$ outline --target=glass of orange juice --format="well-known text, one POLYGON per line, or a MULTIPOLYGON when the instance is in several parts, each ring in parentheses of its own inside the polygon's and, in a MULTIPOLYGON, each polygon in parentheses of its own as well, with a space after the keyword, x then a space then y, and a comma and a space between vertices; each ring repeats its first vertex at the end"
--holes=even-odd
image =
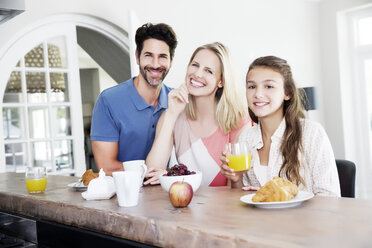
POLYGON ((229 144, 229 151, 231 155, 227 156, 227 157, 229 161, 228 163, 229 167, 233 168, 235 172, 242 172, 250 170, 251 166, 251 158, 252 158, 248 142, 244 141, 239 141, 241 142, 233 143, 229 144))
POLYGON ((29 193, 40 193, 44 192, 47 184, 47 179, 46 168, 44 167, 27 167, 26 169, 25 178, 26 186, 29 193))

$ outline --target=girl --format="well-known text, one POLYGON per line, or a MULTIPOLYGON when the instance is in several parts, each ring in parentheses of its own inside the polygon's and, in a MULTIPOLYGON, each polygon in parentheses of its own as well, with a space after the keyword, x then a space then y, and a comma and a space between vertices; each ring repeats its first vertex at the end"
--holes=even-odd
POLYGON ((250 66, 246 78, 246 92, 249 114, 256 125, 252 128, 244 128, 238 139, 248 141, 251 147, 253 169, 243 174, 235 173, 227 164, 226 151, 221 157, 222 164, 220 172, 232 181, 232 187, 240 187, 244 185, 244 190, 256 190, 275 176, 286 178, 299 186, 300 190, 309 191, 319 195, 340 196, 340 188, 337 169, 334 156, 330 142, 323 128, 318 123, 305 119, 301 99, 292 76, 291 68, 285 60, 272 56, 257 58, 250 66))
POLYGON ((146 160, 146 165, 150 168, 147 177, 151 178, 144 184, 158 184, 158 174, 164 173, 174 144, 176 156, 179 163, 187 165, 190 171, 201 170, 203 174, 202 185, 217 186, 227 185, 227 180, 220 172, 220 164, 219 157, 226 144, 232 141, 237 131, 247 122, 246 103, 242 94, 243 90, 238 87, 234 77, 228 49, 222 44, 217 42, 199 47, 194 52, 189 62, 186 77, 186 83, 169 93, 168 100, 168 108, 161 116, 158 123, 155 140, 151 150, 146 160))

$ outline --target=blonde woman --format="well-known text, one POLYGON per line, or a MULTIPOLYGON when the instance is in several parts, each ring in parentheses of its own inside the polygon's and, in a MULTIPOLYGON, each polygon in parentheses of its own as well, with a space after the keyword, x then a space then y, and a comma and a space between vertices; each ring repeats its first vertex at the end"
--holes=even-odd
POLYGON ((227 186, 227 179, 220 173, 220 162, 219 158, 227 143, 232 142, 236 134, 248 120, 244 95, 244 88, 237 85, 233 72, 229 51, 223 44, 217 42, 199 47, 194 51, 189 62, 186 75, 186 83, 169 93, 168 100, 168 108, 161 116, 158 123, 155 140, 151 150, 146 159, 146 163, 149 168, 147 184, 158 184, 158 176, 166 169, 174 144, 177 161, 188 166, 188 170, 197 170, 203 173, 202 185, 211 186, 227 186))

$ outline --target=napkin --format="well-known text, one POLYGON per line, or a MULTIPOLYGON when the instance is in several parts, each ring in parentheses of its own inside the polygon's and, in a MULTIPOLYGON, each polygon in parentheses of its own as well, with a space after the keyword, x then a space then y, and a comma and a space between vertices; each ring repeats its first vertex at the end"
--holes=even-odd
POLYGON ((100 168, 99 177, 91 180, 86 191, 81 194, 84 199, 89 200, 97 200, 110 199, 114 194, 115 196, 115 186, 113 178, 110 176, 106 176, 105 172, 101 169, 100 168))

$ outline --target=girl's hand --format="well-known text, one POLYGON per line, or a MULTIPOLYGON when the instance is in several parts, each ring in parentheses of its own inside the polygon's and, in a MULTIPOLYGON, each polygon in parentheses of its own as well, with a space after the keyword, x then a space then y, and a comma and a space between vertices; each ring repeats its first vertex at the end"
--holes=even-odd
POLYGON ((236 172, 230 167, 228 165, 229 160, 227 159, 228 153, 227 149, 225 149, 222 153, 220 159, 222 163, 221 168, 221 174, 223 175, 233 183, 237 183, 241 181, 242 179, 242 173, 236 172))
POLYGON ((155 168, 149 168, 145 176, 146 180, 147 179, 144 183, 144 185, 155 185, 160 184, 159 177, 159 175, 162 175, 167 173, 167 171, 163 169, 155 168))
POLYGON ((249 186, 246 186, 242 187, 242 190, 245 191, 256 191, 260 188, 259 187, 249 186))
POLYGON ((172 90, 168 95, 168 107, 167 111, 178 116, 185 108, 186 104, 189 103, 188 96, 189 96, 189 92, 187 88, 186 84, 182 84, 179 88, 172 90))

